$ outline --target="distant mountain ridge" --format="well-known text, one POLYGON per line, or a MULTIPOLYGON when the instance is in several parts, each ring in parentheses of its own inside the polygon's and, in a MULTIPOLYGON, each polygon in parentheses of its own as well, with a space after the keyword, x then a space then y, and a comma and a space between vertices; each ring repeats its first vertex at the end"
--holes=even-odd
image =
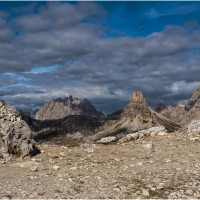
POLYGON ((182 124, 187 124, 191 122, 193 120, 200 120, 200 86, 196 88, 193 92, 191 97, 187 102, 185 106, 185 108, 186 112, 182 121, 182 124))
POLYGON ((198 86, 193 92, 191 97, 189 100, 181 101, 178 103, 176 107, 174 107, 161 103, 159 103, 155 109, 155 111, 170 119, 174 120, 176 122, 181 123, 179 124, 184 125, 188 124, 194 120, 200 120, 200 86, 198 86))
MULTIPOLYGON (((24 115, 21 119, 25 120, 33 132, 34 136, 38 140, 42 139, 53 138, 56 136, 63 136, 62 140, 64 141, 69 139, 65 135, 72 135, 70 136, 77 135, 82 136, 82 139, 87 143, 100 141, 99 140, 104 137, 114 136, 117 140, 123 137, 128 134, 147 129, 154 127, 163 126, 167 131, 172 132, 180 128, 179 124, 178 124, 171 120, 154 111, 148 104, 144 98, 142 92, 138 91, 134 91, 130 100, 130 101, 125 108, 114 113, 106 117, 102 118, 93 117, 84 115, 70 115, 60 119, 42 120, 33 119, 29 116, 24 115)), ((61 102, 63 106, 63 100, 55 100, 55 103, 61 102)))
POLYGON ((67 116, 72 115, 83 115, 93 117, 101 118, 105 116, 101 111, 97 111, 95 107, 93 106, 89 100, 85 99, 81 100, 77 98, 72 98, 74 97, 70 96, 69 97, 53 99, 53 100, 48 101, 41 107, 37 110, 34 117, 38 120, 46 120, 61 119, 67 116))
POLYGON ((155 111, 170 119, 171 119, 178 123, 182 123, 181 122, 183 119, 186 113, 186 109, 185 107, 187 103, 187 101, 180 101, 176 107, 173 107, 169 105, 167 105, 163 103, 159 103, 155 109, 155 111))

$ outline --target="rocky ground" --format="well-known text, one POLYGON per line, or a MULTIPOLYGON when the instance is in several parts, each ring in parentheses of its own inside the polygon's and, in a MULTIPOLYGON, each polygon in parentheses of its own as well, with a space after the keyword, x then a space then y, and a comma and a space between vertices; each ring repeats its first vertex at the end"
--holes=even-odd
POLYGON ((61 144, 62 138, 56 140, 57 144, 50 142, 44 142, 38 145, 42 153, 33 158, 28 157, 21 159, 13 159, 9 161, 0 160, 0 197, 11 198, 113 198, 200 198, 200 173, 199 169, 200 165, 200 134, 194 134, 175 133, 162 136, 146 137, 137 140, 114 144, 106 145, 84 145, 71 147, 61 144))

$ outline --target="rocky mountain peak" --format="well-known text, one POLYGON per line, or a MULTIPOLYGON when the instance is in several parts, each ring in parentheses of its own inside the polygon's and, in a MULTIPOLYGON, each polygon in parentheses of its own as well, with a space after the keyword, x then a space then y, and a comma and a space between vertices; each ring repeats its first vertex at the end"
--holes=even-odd
POLYGON ((60 98, 54 99, 47 102, 41 107, 36 111, 35 115, 35 119, 40 120, 46 120, 61 119, 67 116, 72 115, 82 115, 100 118, 104 116, 104 114, 96 110, 94 106, 92 105, 90 101, 86 99, 82 100, 81 100, 77 98, 73 98, 72 96, 68 96, 70 97, 60 98))
POLYGON ((141 107, 148 106, 146 100, 145 100, 143 95, 142 92, 138 91, 134 91, 132 95, 130 100, 130 104, 137 106, 143 106, 141 107))
POLYGON ((147 103, 143 96, 142 92, 138 91, 134 91, 131 97, 130 101, 123 111, 123 114, 126 116, 137 117, 141 118, 145 121, 151 121, 151 112, 147 103))

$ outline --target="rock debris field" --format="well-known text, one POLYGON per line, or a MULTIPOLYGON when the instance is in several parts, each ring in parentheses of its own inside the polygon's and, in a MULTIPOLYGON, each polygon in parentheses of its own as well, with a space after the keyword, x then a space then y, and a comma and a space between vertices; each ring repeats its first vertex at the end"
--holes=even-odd
MULTIPOLYGON (((176 132, 160 136, 161 135, 152 136, 120 143, 120 142, 108 145, 98 144, 81 144, 78 146, 71 147, 54 142, 48 141, 37 144, 42 153, 34 157, 16 158, 6 161, 0 158, 0 197, 9 199, 14 198, 101 198, 126 198, 168 198, 172 199, 177 198, 200 198, 200 173, 199 169, 200 165, 200 134, 196 133, 180 133, 176 132)), ((61 136, 57 141, 63 141, 61 136)))

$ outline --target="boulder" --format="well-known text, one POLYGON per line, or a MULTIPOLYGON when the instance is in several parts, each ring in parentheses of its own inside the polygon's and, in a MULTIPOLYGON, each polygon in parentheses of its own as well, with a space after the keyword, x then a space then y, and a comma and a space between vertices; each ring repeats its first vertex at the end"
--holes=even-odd
POLYGON ((13 156, 19 156, 23 157, 29 155, 34 155, 38 153, 39 153, 39 149, 37 148, 33 139, 32 138, 31 131, 25 121, 21 120, 21 119, 17 112, 15 108, 9 105, 2 101, 0 101, 0 157, 7 158, 9 158, 13 156))
POLYGON ((188 125, 188 129, 187 129, 189 133, 194 132, 200 132, 200 120, 194 120, 188 125))
POLYGON ((112 136, 108 136, 110 137, 105 137, 100 139, 97 143, 102 144, 107 144, 113 142, 117 140, 116 137, 112 136))

